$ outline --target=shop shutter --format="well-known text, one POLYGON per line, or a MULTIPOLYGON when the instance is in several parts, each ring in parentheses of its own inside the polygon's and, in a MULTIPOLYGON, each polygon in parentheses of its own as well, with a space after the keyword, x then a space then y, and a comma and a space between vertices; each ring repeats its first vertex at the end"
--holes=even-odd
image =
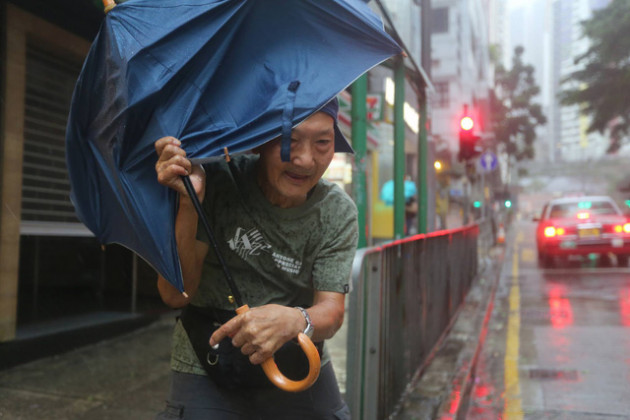
POLYGON ((81 67, 80 61, 66 58, 29 44, 27 49, 23 175, 22 198, 22 221, 45 222, 55 224, 79 223, 69 197, 70 187, 65 158, 65 135, 67 118, 73 89, 81 67))

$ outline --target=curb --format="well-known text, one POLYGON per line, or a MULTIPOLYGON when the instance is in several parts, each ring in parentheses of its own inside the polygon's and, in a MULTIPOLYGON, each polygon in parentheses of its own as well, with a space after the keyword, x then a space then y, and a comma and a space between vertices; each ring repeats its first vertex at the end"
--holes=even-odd
POLYGON ((121 335, 144 327, 158 320, 159 316, 154 314, 141 314, 139 315, 131 315, 123 319, 108 322, 88 324, 78 328, 68 329, 51 333, 45 333, 32 337, 0 343, 0 371, 43 358, 63 353, 121 335))
POLYGON ((434 356, 415 382, 402 405, 401 409, 394 418, 398 420, 456 420, 467 407, 466 398, 471 388, 471 381, 478 357, 486 337, 488 324, 492 313, 495 293, 500 279, 500 271, 505 251, 502 246, 493 249, 493 255, 487 259, 484 269, 470 290, 451 327, 442 341, 438 343, 434 356))
POLYGON ((441 403, 435 418, 442 420, 455 420, 464 415, 468 405, 468 397, 472 384, 471 380, 473 376, 477 361, 487 335, 489 322, 493 311, 496 291, 500 278, 500 270, 504 256, 504 249, 497 260, 493 261, 494 272, 489 273, 492 277, 488 288, 490 293, 486 296, 485 310, 478 315, 479 318, 483 313, 483 318, 480 325, 474 332, 476 339, 462 352, 460 360, 461 364, 456 367, 450 394, 446 400, 441 403))

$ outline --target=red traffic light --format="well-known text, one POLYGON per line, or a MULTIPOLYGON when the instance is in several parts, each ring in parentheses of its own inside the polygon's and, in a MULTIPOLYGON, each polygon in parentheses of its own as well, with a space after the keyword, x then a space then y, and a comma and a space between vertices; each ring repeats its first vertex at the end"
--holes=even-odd
POLYGON ((469 131, 473 129, 474 125, 474 121, 471 117, 467 116, 464 116, 460 121, 460 125, 461 129, 465 131, 469 131))
POLYGON ((465 116, 460 119, 459 142, 460 148, 458 158, 461 161, 467 161, 473 158, 479 154, 479 150, 476 149, 476 144, 480 137, 474 134, 475 122, 471 116, 465 116))

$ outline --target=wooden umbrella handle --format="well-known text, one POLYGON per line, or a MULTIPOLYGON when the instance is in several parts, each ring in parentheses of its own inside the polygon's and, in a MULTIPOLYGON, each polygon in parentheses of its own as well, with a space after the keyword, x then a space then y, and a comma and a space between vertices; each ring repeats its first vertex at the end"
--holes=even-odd
MULTIPOLYGON (((319 376, 321 365, 320 357, 316 347, 308 336, 303 333, 299 333, 297 337, 298 342, 308 359, 309 363, 309 372, 304 379, 296 381, 289 379, 282 374, 277 366, 273 357, 268 359, 262 363, 263 370, 268 378, 274 385, 283 390, 289 392, 300 392, 305 390, 312 386, 319 376)), ((236 310, 237 314, 246 313, 249 309, 248 305, 243 305, 236 310)))
POLYGON ((105 13, 107 13, 116 6, 116 3, 113 1, 115 0, 101 0, 103 1, 104 9, 105 13))

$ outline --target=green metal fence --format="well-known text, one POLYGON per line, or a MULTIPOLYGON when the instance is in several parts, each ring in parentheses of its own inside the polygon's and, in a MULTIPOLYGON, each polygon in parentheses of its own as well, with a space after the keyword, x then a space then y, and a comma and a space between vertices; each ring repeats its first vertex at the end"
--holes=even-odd
POLYGON ((440 338, 444 334, 477 274, 479 255, 486 252, 492 242, 489 221, 461 228, 424 235, 417 235, 376 247, 360 249, 355 257, 353 269, 353 290, 350 295, 348 314, 346 398, 354 420, 386 419, 394 413, 406 390, 440 338))

